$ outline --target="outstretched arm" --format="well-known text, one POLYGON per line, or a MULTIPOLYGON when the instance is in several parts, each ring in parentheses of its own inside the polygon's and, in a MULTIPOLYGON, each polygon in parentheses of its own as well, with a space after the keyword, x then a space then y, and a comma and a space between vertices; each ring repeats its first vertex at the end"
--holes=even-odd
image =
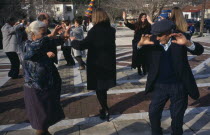
POLYGON ((91 46, 93 38, 93 34, 92 36, 93 32, 90 30, 87 35, 85 39, 80 41, 76 40, 76 38, 74 37, 70 37, 71 41, 72 40, 71 44, 74 49, 79 50, 83 50, 87 49, 91 46))
POLYGON ((126 12, 123 12, 123 17, 125 26, 131 29, 131 30, 135 30, 135 25, 128 22, 129 21, 125 18, 127 17, 126 12))
POLYGON ((16 31, 24 27, 24 25, 22 24, 17 25, 12 27, 5 27, 7 28, 3 31, 6 32, 10 35, 16 33, 14 32, 18 32, 16 31))

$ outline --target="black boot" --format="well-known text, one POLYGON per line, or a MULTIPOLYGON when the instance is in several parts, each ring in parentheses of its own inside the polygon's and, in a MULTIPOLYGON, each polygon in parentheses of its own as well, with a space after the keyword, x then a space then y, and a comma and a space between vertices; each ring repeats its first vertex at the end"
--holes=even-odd
POLYGON ((138 75, 140 75, 141 77, 142 73, 141 67, 136 68, 138 69, 138 75))
POLYGON ((100 111, 100 119, 104 120, 107 119, 105 120, 110 121, 109 118, 110 118, 109 109, 107 103, 107 91, 105 90, 98 90, 96 91, 97 97, 102 108, 100 111))

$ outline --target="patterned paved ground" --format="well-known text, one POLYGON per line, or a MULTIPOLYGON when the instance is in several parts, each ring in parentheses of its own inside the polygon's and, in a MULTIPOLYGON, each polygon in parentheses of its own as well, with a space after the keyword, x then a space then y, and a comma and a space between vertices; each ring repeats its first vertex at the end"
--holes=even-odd
MULTIPOLYGON (((150 95, 145 96, 143 90, 145 86, 146 78, 145 76, 139 76, 135 69, 131 70, 130 66, 131 62, 131 45, 127 44, 119 43, 117 47, 117 79, 118 85, 114 88, 109 91, 108 102, 111 109, 111 114, 125 114, 143 112, 147 112, 150 101, 150 95)), ((66 119, 80 118, 98 115, 99 105, 93 92, 86 90, 86 71, 81 71, 77 70, 77 66, 73 67, 69 67, 63 66, 66 64, 64 60, 62 55, 60 55, 60 62, 58 68, 63 81, 62 88, 62 98, 61 103, 64 109, 66 115, 66 119)), ((14 80, 10 79, 9 81, 0 88, 0 125, 20 123, 27 122, 26 113, 25 114, 23 95, 22 87, 23 83, 23 79, 18 79, 14 80)), ((202 56, 192 57, 189 53, 189 60, 197 81, 201 95, 200 99, 196 101, 189 99, 189 107, 201 107, 210 106, 210 67, 209 69, 210 63, 210 43, 202 43, 205 47, 205 52, 202 56)), ((6 73, 3 71, 8 69, 10 65, 8 63, 1 61, 0 70, 0 74, 6 73)), ((118 40, 125 37, 133 37, 129 34, 123 34, 117 36, 117 40, 122 41, 118 40)), ((168 109, 169 102, 168 104, 164 109, 168 109)))

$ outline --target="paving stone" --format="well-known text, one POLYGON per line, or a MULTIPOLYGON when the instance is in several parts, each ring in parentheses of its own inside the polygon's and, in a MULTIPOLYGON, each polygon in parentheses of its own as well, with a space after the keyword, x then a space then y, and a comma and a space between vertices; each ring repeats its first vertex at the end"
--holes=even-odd
POLYGON ((0 135, 6 135, 7 132, 0 132, 0 135))
MULTIPOLYGON (((171 118, 169 117, 162 117, 161 123, 161 127, 163 128, 164 133, 171 133, 171 118)), ((187 127, 184 123, 183 128, 184 132, 190 132, 192 131, 188 128, 190 127, 187 127)))
POLYGON ((62 127, 53 127, 49 129, 50 133, 52 133, 54 135, 80 135, 79 130, 79 126, 64 126, 62 127))
MULTIPOLYGON (((188 132, 184 132, 183 135, 198 135, 194 133, 195 132, 190 131, 188 132)), ((172 135, 169 133, 165 134, 162 135, 172 135)))
POLYGON ((196 132, 196 135, 210 135, 210 130, 200 130, 196 132))
POLYGON ((151 129, 148 123, 144 120, 130 120, 128 121, 115 121, 114 123, 116 128, 119 135, 151 135, 151 129))
POLYGON ((117 133, 114 127, 114 124, 111 122, 107 122, 103 123, 94 125, 81 125, 80 128, 80 135, 117 135, 117 133))
POLYGON ((11 131, 6 134, 7 135, 34 135, 35 133, 35 131, 33 130, 22 130, 18 131, 11 131))
POLYGON ((206 115, 204 111, 203 113, 197 114, 190 114, 185 116, 184 121, 187 126, 194 131, 205 130, 210 130, 210 116, 206 115))

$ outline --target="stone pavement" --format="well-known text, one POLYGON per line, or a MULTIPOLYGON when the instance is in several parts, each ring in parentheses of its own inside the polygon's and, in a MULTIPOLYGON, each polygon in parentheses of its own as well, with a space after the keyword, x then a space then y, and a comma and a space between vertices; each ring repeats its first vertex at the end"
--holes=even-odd
MULTIPOLYGON (((136 70, 130 68, 131 62, 131 56, 132 52, 131 43, 133 36, 133 32, 125 28, 118 28, 116 37, 117 51, 117 81, 118 85, 110 90, 109 89, 108 103, 110 107, 112 122, 104 122, 99 120, 98 115, 98 111, 100 108, 96 98, 95 91, 86 91, 86 71, 78 71, 78 65, 71 67, 67 67, 61 51, 58 52, 59 61, 58 68, 63 81, 62 88, 61 103, 65 112, 66 118, 51 128, 50 131, 56 135, 69 135, 67 134, 76 135, 122 135, 151 135, 148 117, 148 107, 150 103, 150 99, 151 95, 144 95, 144 91, 146 80, 146 76, 139 76, 136 70)), ((208 37, 196 38, 192 40, 201 42, 205 49, 205 53, 200 56, 193 56, 189 54, 189 62, 196 79, 202 97, 199 100, 195 101, 189 98, 189 106, 186 114, 184 127, 186 135, 196 134, 203 135, 210 135, 210 90, 210 46, 209 35, 208 37)), ((4 53, 0 51, 0 107, 0 131, 4 131, 0 135, 31 135, 31 128, 26 117, 24 106, 23 93, 22 89, 23 79, 19 79, 13 80, 7 77, 7 73, 10 65, 8 60, 4 53)), ((168 110, 170 102, 168 102, 164 110, 162 124, 164 128, 164 134, 170 134, 170 114, 168 110)))

